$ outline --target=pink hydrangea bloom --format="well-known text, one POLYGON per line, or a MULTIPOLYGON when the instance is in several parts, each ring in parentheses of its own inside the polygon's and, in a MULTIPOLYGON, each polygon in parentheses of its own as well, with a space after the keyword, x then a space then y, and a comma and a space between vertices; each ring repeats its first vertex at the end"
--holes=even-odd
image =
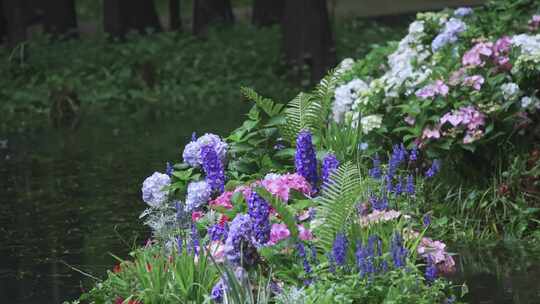
POLYGON ((234 193, 235 192, 227 191, 218 196, 215 200, 210 201, 209 206, 212 207, 218 207, 218 206, 222 207, 226 209, 232 209, 233 207, 231 200, 232 197, 234 193))
POLYGON ((463 116, 463 124, 466 124, 468 129, 472 131, 477 129, 485 125, 485 121, 486 115, 481 112, 477 110, 472 106, 466 106, 468 107, 463 107, 459 109, 460 112, 463 116))
POLYGON ((540 27, 540 15, 533 15, 531 20, 530 20, 528 24, 529 26, 529 30, 534 31, 538 30, 540 27))
POLYGON ((423 237, 420 242, 419 246, 417 248, 417 253, 427 260, 428 256, 436 265, 438 269, 441 273, 451 273, 455 271, 455 263, 453 258, 446 251, 446 245, 442 242, 433 240, 427 237, 423 237))
POLYGON ((442 117, 441 117, 440 121, 441 125, 443 125, 447 122, 451 122, 450 123, 453 127, 457 127, 463 121, 463 117, 460 113, 448 112, 442 117))
POLYGON ((499 70, 506 71, 511 70, 512 66, 510 62, 509 53, 511 49, 511 38, 508 36, 503 36, 494 43, 493 50, 493 60, 495 64, 499 67, 499 70))
POLYGON ((285 224, 273 224, 271 227, 270 236, 270 240, 268 244, 270 245, 274 245, 278 243, 280 241, 284 239, 286 239, 290 236, 290 232, 285 224))
POLYGON ((456 86, 460 84, 463 80, 465 76, 466 70, 466 68, 461 68, 456 71, 453 72, 450 77, 448 83, 452 86, 456 86))
POLYGON ((204 215, 205 214, 201 211, 194 211, 196 212, 192 212, 192 221, 195 222, 201 219, 204 215))
POLYGON ((449 89, 447 85, 441 80, 437 80, 435 83, 427 85, 416 92, 416 96, 421 99, 425 99, 432 98, 438 95, 443 96, 447 96, 449 89))
POLYGON ((490 57, 493 53, 493 42, 481 42, 476 44, 473 48, 465 53, 462 59, 462 64, 465 66, 470 66, 474 67, 479 66, 483 66, 485 63, 483 56, 486 57, 490 57))
POLYGON ((301 240, 308 241, 313 239, 314 238, 312 232, 308 229, 307 229, 302 225, 298 225, 299 233, 299 237, 301 240))
POLYGON ((463 83, 464 85, 473 87, 475 90, 479 91, 485 81, 485 79, 480 75, 472 75, 474 76, 469 76, 464 78, 463 83))
POLYGON ((423 130, 422 138, 425 139, 439 139, 440 137, 440 131, 438 127, 437 128, 433 128, 427 127, 423 130))
POLYGON ((277 196, 286 203, 289 199, 289 194, 291 189, 296 190, 306 195, 311 195, 311 187, 309 183, 300 175, 295 173, 293 174, 286 174, 279 176, 271 175, 273 177, 260 181, 264 188, 272 194, 277 196))

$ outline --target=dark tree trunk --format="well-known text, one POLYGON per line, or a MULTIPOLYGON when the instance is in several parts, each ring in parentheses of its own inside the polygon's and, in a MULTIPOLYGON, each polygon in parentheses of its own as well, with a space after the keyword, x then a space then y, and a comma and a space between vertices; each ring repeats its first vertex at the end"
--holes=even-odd
POLYGON ((3 12, 6 23, 6 31, 8 38, 8 42, 11 47, 15 47, 19 44, 27 40, 26 27, 26 0, 3 0, 2 2, 3 8, 3 12))
POLYGON ((66 38, 74 38, 78 37, 77 23, 77 19, 74 0, 48 0, 43 6, 43 10, 44 14, 43 19, 43 23, 45 32, 51 34, 55 38, 61 37, 66 38))
POLYGON ((146 33, 147 29, 152 29, 155 31, 161 31, 161 27, 154 4, 154 0, 104 0, 104 31, 115 38, 123 38, 131 30, 133 30, 143 34, 146 33))
POLYGON ((221 23, 230 24, 234 22, 234 16, 231 5, 230 0, 194 0, 193 13, 193 33, 197 35, 205 32, 210 24, 215 23, 221 23))
POLYGON ((6 35, 6 20, 4 16, 4 12, 3 5, 4 4, 0 3, 0 45, 3 43, 5 35, 6 35))
POLYGON ((285 0, 254 0, 253 4, 252 17, 252 23, 259 27, 272 25, 280 22, 282 18, 285 0))
POLYGON ((285 3, 284 13, 282 21, 283 39, 285 57, 288 64, 299 69, 305 64, 309 66, 311 74, 311 81, 314 83, 319 81, 326 73, 328 69, 336 65, 336 58, 335 47, 327 9, 326 0, 287 0, 285 3))
POLYGON ((173 31, 181 31, 182 29, 182 25, 180 11, 180 0, 169 0, 169 14, 170 18, 169 22, 170 30, 173 31))

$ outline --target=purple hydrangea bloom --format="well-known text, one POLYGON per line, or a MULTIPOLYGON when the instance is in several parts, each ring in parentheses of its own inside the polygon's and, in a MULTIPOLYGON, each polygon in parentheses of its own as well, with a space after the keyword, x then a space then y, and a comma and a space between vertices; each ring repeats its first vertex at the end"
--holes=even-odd
POLYGON ((460 7, 454 11, 454 16, 460 17, 464 17, 473 13, 473 10, 469 7, 460 7))
POLYGON ((337 233, 337 234, 333 243, 332 250, 332 254, 334 262, 339 266, 341 266, 345 265, 346 261, 347 251, 348 241, 344 233, 337 233))
POLYGON ((439 160, 435 160, 432 162, 432 166, 427 170, 425 174, 426 178, 431 178, 435 176, 440 170, 440 162, 439 160))
POLYGON ((209 145, 206 145, 201 148, 201 155, 203 162, 203 168, 205 172, 206 176, 206 180, 209 185, 213 191, 220 193, 224 192, 225 179, 225 175, 222 162, 220 161, 216 152, 213 146, 209 145))
POLYGON ((435 38, 432 43, 432 49, 434 53, 439 50, 446 45, 451 43, 455 43, 457 41, 459 34, 466 30, 467 27, 465 23, 459 19, 455 18, 451 18, 448 22, 446 22, 445 26, 441 32, 435 38))
POLYGON ((201 166, 203 163, 201 152, 203 146, 212 146, 217 154, 221 162, 225 164, 228 146, 220 137, 214 134, 206 134, 198 138, 192 137, 192 141, 186 145, 183 152, 183 156, 184 162, 191 166, 196 168, 201 166))
POLYGON ((295 162, 296 172, 305 178, 311 185, 313 189, 317 189, 318 176, 317 173, 317 161, 316 157, 315 150, 312 143, 312 136, 310 132, 306 130, 299 132, 296 144, 297 146, 295 158, 295 162))
POLYGON ((408 251, 403 245, 403 240, 401 236, 398 232, 395 232, 391 242, 391 253, 393 262, 395 267, 397 268, 401 268, 405 266, 406 264, 406 259, 408 252, 408 251))
POLYGON ((248 208, 248 213, 251 219, 252 225, 253 236, 255 241, 258 245, 264 245, 269 241, 270 237, 271 226, 269 218, 270 212, 270 207, 268 203, 253 190, 247 202, 248 208))
POLYGON ((250 265, 255 262, 256 250, 251 242, 253 237, 252 224, 250 216, 246 214, 238 214, 233 220, 229 228, 229 232, 226 240, 224 249, 227 260, 231 263, 235 265, 245 264, 250 265))
POLYGON ((328 183, 330 175, 339 167, 340 163, 339 161, 334 154, 329 153, 324 157, 322 165, 322 180, 323 184, 328 183))
POLYGON ((188 185, 186 201, 185 211, 190 212, 201 206, 209 201, 211 194, 212 190, 209 184, 205 181, 200 181, 196 182, 192 182, 188 185))
POLYGON ((145 203, 152 207, 158 207, 164 203, 168 197, 168 192, 163 189, 171 184, 171 180, 168 175, 157 172, 154 172, 152 175, 144 180, 142 188, 142 198, 145 203))

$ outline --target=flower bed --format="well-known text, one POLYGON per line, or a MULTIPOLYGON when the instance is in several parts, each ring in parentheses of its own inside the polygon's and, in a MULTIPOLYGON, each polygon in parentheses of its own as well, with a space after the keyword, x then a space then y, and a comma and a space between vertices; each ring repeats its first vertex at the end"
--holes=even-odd
POLYGON ((133 261, 122 261, 109 278, 82 298, 97 303, 203 303, 456 303, 463 292, 444 277, 456 270, 454 260, 444 243, 432 238, 442 226, 432 222, 435 179, 442 169, 440 158, 456 162, 466 153, 477 153, 504 137, 510 142, 518 142, 530 135, 530 127, 522 119, 533 119, 540 104, 533 82, 538 80, 537 62, 540 55, 540 36, 519 31, 537 31, 540 24, 537 16, 520 25, 523 18, 502 21, 491 27, 485 24, 499 10, 514 8, 516 17, 539 8, 532 1, 508 2, 502 1, 474 11, 466 8, 438 13, 422 13, 410 26, 408 35, 398 44, 375 50, 362 61, 346 60, 311 93, 301 93, 285 107, 246 89, 242 93, 255 103, 243 125, 225 139, 213 134, 195 135, 182 152, 183 162, 168 166, 165 173, 156 172, 143 182, 142 197, 149 207, 141 216, 153 231, 152 241, 133 253, 133 261))

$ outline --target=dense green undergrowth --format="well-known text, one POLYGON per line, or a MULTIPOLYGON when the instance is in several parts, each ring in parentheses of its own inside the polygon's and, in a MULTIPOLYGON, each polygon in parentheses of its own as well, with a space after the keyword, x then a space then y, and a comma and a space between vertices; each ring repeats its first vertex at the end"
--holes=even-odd
MULTIPOLYGON (((98 35, 70 41, 50 43, 46 37, 37 37, 13 51, 4 48, 0 49, 0 57, 4 63, 0 67, 3 76, 0 82, 0 97, 4 101, 0 107, 3 128, 19 123, 21 115, 34 114, 47 114, 54 104, 67 95, 65 89, 76 94, 83 112, 96 108, 105 110, 109 116, 117 113, 134 117, 149 116, 158 118, 183 114, 186 108, 198 108, 203 113, 219 108, 228 109, 228 105, 242 103, 239 88, 243 86, 253 87, 262 94, 283 102, 290 100, 299 89, 308 84, 301 80, 292 80, 281 60, 280 33, 278 27, 257 29, 242 23, 232 27, 214 30, 204 39, 194 37, 187 33, 174 33, 168 32, 144 36, 133 35, 124 43, 112 43, 98 35)), ((337 50, 340 57, 363 55, 374 44, 401 35, 402 27, 391 28, 361 20, 342 21, 336 26, 337 50)))

